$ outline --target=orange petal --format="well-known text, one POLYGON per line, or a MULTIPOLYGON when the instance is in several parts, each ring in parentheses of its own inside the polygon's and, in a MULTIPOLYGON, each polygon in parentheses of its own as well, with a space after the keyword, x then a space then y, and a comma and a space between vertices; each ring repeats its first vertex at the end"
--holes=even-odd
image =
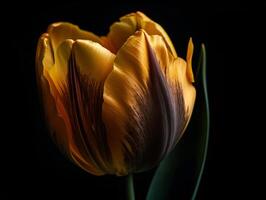
MULTIPOLYGON (((94 166, 83 159, 79 158, 81 154, 78 148, 73 142, 72 137, 73 135, 72 128, 66 104, 67 100, 65 94, 59 92, 54 83, 50 75, 49 71, 53 67, 54 61, 52 53, 48 34, 44 34, 44 35, 40 37, 37 48, 36 61, 36 74, 37 80, 40 90, 40 94, 43 103, 45 116, 53 139, 57 144, 60 150, 67 155, 74 161, 79 160, 80 166, 93 174, 98 175, 104 174, 98 169, 94 166)), ((66 90, 62 91, 66 93, 66 90)))
POLYGON ((141 12, 137 12, 136 14, 138 17, 139 24, 141 24, 140 27, 146 31, 149 35, 158 35, 162 36, 166 43, 166 45, 167 47, 174 57, 177 57, 177 54, 173 45, 170 38, 164 29, 157 23, 153 21, 144 14, 141 12))
POLYGON ((187 51, 186 62, 187 60, 187 76, 189 80, 189 81, 194 82, 194 77, 192 69, 192 59, 194 47, 192 40, 192 38, 190 38, 189 41, 187 51))
POLYGON ((112 70, 115 57, 115 55, 113 54, 108 50, 103 47, 99 44, 95 42, 88 40, 77 40, 74 45, 73 47, 73 51, 75 56, 76 64, 78 68, 80 73, 95 81, 103 81, 112 70))
POLYGON ((82 30, 77 26, 70 23, 64 22, 58 22, 50 25, 47 32, 50 35, 51 39, 52 47, 53 49, 57 49, 60 45, 61 43, 67 39, 75 40, 80 39, 84 39, 89 40, 100 43, 101 41, 99 37, 93 33, 82 30))
MULTIPOLYGON (((77 40, 73 45, 72 54, 69 62, 68 81, 69 96, 68 101, 68 112, 71 119, 71 124, 74 131, 72 138, 73 143, 77 146, 79 153, 75 154, 80 158, 75 157, 78 165, 82 166, 82 160, 88 162, 97 169, 104 173, 113 173, 111 157, 109 147, 107 143, 107 138, 102 119, 103 87, 104 81, 106 77, 112 69, 113 63, 115 56, 109 51, 97 43, 85 40, 77 40)), ((88 171, 91 172, 91 168, 84 168, 88 171)))
POLYGON ((169 72, 169 74, 176 74, 175 72, 177 71, 177 76, 175 75, 172 79, 172 81, 176 80, 179 84, 183 91, 183 97, 185 105, 185 109, 187 117, 186 123, 183 131, 183 133, 190 119, 193 110, 196 97, 196 92, 195 88, 191 82, 192 81, 188 78, 187 73, 189 67, 187 63, 181 58, 176 58, 178 59, 175 59, 173 66, 169 72))
POLYGON ((176 125, 177 121, 174 109, 175 105, 174 98, 171 97, 171 92, 164 74, 168 66, 162 67, 160 65, 168 64, 174 61, 174 58, 169 51, 162 37, 160 36, 150 36, 142 29, 130 37, 118 52, 114 64, 113 70, 107 78, 104 87, 103 120, 107 128, 109 146, 112 151, 113 163, 118 175, 123 175, 131 171, 144 170, 158 163, 161 158, 167 153, 170 148, 170 143, 176 132, 176 125), (151 151, 155 153, 152 157, 150 154, 151 151), (155 57, 160 57, 160 60, 155 57))
POLYGON ((63 88, 66 87, 66 78, 68 69, 67 68, 72 46, 75 40, 80 39, 86 39, 98 42, 100 42, 100 38, 92 33, 81 30, 76 26, 72 24, 64 22, 59 22, 53 24, 48 27, 48 33, 43 34, 42 38, 45 38, 45 43, 47 44, 47 48, 43 62, 45 72, 49 73, 50 78, 52 79, 58 91, 61 93, 63 88))
POLYGON ((116 22, 111 25, 110 30, 105 40, 107 39, 106 43, 108 42, 110 50, 115 53, 116 53, 125 42, 128 38, 130 36, 134 34, 136 30, 137 23, 136 18, 135 16, 126 16, 120 18, 120 22, 116 22))
POLYGON ((47 34, 44 34, 40 37, 37 48, 36 61, 36 77, 40 90, 40 94, 42 98, 45 113, 48 124, 52 134, 55 141, 60 141, 62 145, 58 145, 63 152, 68 152, 68 144, 67 139, 68 132, 67 125, 61 117, 59 113, 58 114, 59 107, 57 107, 56 100, 60 101, 57 95, 58 93, 54 86, 53 82, 49 76, 47 78, 47 71, 44 67, 52 67, 54 62, 49 42, 49 38, 47 34))
MULTIPOLYGON (((125 161, 125 149, 131 151, 130 145, 124 141, 127 134, 127 124, 131 117, 129 111, 137 104, 136 99, 136 94, 141 98, 145 98, 143 92, 147 90, 148 73, 148 62, 145 38, 143 32, 139 32, 132 36, 131 36, 119 51, 115 60, 113 70, 107 78, 105 82, 104 89, 103 118, 108 134, 108 141, 111 151, 112 151, 113 163, 117 175, 126 175, 128 171, 125 161)), ((132 152, 128 152, 128 154, 132 154, 132 152)))
POLYGON ((176 117, 179 121, 176 128, 178 133, 174 139, 172 140, 173 144, 177 142, 181 137, 190 118, 194 105, 196 94, 195 89, 191 82, 191 76, 193 79, 193 74, 191 64, 192 55, 191 48, 193 52, 193 45, 190 39, 190 54, 188 57, 190 62, 186 63, 182 58, 176 58, 169 52, 165 43, 161 36, 155 35, 152 36, 146 35, 148 41, 155 54, 157 59, 160 64, 162 72, 167 80, 168 86, 171 91, 171 95, 175 103, 175 107, 176 117), (182 116, 180 115, 181 111, 183 112, 182 116))
POLYGON ((108 43, 107 48, 109 47, 112 52, 116 53, 122 46, 126 41, 130 35, 132 35, 137 31, 141 29, 143 29, 150 35, 161 35, 164 39, 167 44, 167 47, 176 58, 178 56, 177 55, 173 45, 169 37, 165 31, 160 25, 153 21, 141 12, 135 12, 137 13, 132 13, 124 16, 120 18, 120 22, 116 22, 110 27, 110 31, 107 36, 107 39, 109 42, 106 42, 106 38, 104 38, 106 44, 108 43))

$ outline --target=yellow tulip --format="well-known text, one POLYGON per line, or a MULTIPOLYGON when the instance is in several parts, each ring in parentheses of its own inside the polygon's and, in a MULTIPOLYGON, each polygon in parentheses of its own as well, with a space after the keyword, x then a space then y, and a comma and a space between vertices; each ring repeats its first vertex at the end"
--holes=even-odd
POLYGON ((107 36, 100 37, 90 32, 81 30, 76 26, 69 23, 61 22, 50 25, 47 32, 40 37, 38 44, 36 58, 36 73, 46 117, 52 137, 61 150, 75 163, 88 172, 95 175, 114 174, 119 176, 146 170, 158 164, 174 147, 182 135, 189 121, 194 105, 196 93, 193 83, 192 63, 193 43, 189 41, 186 61, 177 56, 176 52, 167 34, 160 25, 156 23, 140 12, 126 15, 112 25, 107 36))

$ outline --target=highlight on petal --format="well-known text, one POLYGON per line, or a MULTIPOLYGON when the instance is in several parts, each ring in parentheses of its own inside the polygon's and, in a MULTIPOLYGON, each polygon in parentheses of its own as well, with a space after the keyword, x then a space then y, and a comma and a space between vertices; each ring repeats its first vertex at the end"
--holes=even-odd
POLYGON ((81 75, 85 75, 96 81, 99 81, 104 80, 111 71, 113 67, 113 63, 115 58, 115 55, 108 50, 103 47, 99 44, 95 42, 88 40, 77 40, 74 45, 73 48, 76 64, 78 67, 81 74, 81 75))
POLYGON ((177 55, 173 45, 169 37, 162 27, 160 25, 153 21, 141 12, 135 12, 137 13, 132 13, 124 16, 120 18, 120 22, 116 22, 110 27, 110 31, 107 36, 108 37, 104 38, 105 43, 106 43, 110 44, 105 46, 108 48, 109 47, 112 52, 116 53, 126 41, 128 37, 132 35, 137 31, 141 29, 143 29, 150 35, 159 35, 163 37, 167 45, 167 47, 174 56, 175 57, 177 57, 177 55))

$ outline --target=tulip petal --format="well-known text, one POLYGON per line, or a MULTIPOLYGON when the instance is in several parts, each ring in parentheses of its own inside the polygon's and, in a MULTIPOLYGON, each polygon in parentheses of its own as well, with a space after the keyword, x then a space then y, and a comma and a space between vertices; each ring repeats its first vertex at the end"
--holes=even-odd
POLYGON ((83 39, 90 40, 96 42, 101 43, 101 42, 100 38, 96 35, 90 32, 89 32, 79 29, 79 27, 70 23, 64 22, 58 22, 50 25, 47 32, 50 35, 51 39, 52 47, 53 49, 57 49, 60 45, 61 43, 67 39, 77 40, 78 39, 83 39))
MULTIPOLYGON (((145 99, 143 92, 147 90, 148 72, 148 59, 146 55, 146 46, 144 36, 142 32, 139 32, 130 37, 123 47, 119 51, 115 60, 113 71, 110 74, 106 80, 104 87, 103 119, 108 133, 108 141, 111 151, 112 151, 113 163, 117 175, 126 175, 128 170, 125 163, 124 150, 123 143, 124 139, 127 135, 127 124, 130 120, 131 117, 129 112, 137 104, 135 96, 145 99)), ((131 147, 126 143, 126 148, 130 149, 131 147)), ((138 144, 142 146, 143 141, 138 144)), ((134 133, 138 135, 138 132, 134 133)))
POLYGON ((177 57, 177 54, 173 45, 170 38, 164 29, 157 23, 153 21, 144 14, 142 12, 138 12, 135 14, 137 14, 139 21, 139 22, 141 25, 140 27, 146 31, 149 35, 158 35, 162 36, 166 43, 166 45, 167 47, 174 57, 177 57))
MULTIPOLYGON (((118 52, 114 64, 113 70, 106 80, 104 88, 103 119, 107 129, 109 146, 112 151, 113 163, 118 175, 123 175, 128 172, 147 169, 160 161, 163 156, 168 153, 171 147, 171 143, 176 133, 179 124, 183 123, 185 118, 184 103, 181 89, 175 87, 178 98, 173 98, 173 93, 164 74, 164 68, 159 65, 164 64, 168 65, 168 57, 174 58, 168 51, 167 45, 161 46, 157 44, 158 49, 155 52, 148 35, 144 30, 140 30, 130 37, 118 52), (183 118, 177 118, 176 109, 179 108, 179 113, 183 118), (157 60, 157 53, 163 56, 161 60, 157 60), (183 121, 178 122, 179 119, 183 121)), ((162 36, 153 36, 162 41, 158 43, 165 44, 162 36)))
POLYGON ((36 73, 37 81, 41 90, 41 94, 45 112, 45 114, 50 126, 51 132, 55 141, 60 141, 64 144, 59 146, 63 152, 67 152, 66 147, 67 149, 67 142, 66 137, 63 136, 68 132, 66 126, 63 120, 58 114, 57 109, 59 110, 61 108, 57 108, 55 102, 57 99, 59 103, 60 98, 56 98, 59 96, 55 86, 48 73, 46 68, 51 68, 54 62, 53 60, 53 56, 51 52, 51 48, 49 42, 49 38, 47 34, 45 34, 39 39, 36 57, 36 73))
POLYGON ((40 95, 41 95, 45 113, 45 116, 49 126, 50 132, 54 141, 58 145, 60 150, 64 153, 69 156, 69 158, 75 161, 78 160, 82 168, 87 170, 96 175, 102 175, 103 173, 82 158, 80 158, 81 152, 80 154, 79 149, 72 141, 73 131, 67 109, 66 94, 67 89, 62 90, 58 90, 57 86, 55 85, 56 81, 53 76, 53 73, 51 73, 51 69, 55 68, 54 63, 54 58, 49 36, 48 34, 45 34, 40 37, 37 48, 36 61, 36 73, 37 81, 41 90, 40 95))
POLYGON ((136 18, 133 16, 134 17, 129 17, 125 16, 120 18, 120 22, 116 22, 111 25, 110 30, 107 36, 108 37, 104 37, 105 45, 108 49, 109 46, 109 48, 112 52, 117 53, 117 52, 123 44, 124 44, 128 37, 134 34, 136 30, 137 24, 136 18))
MULTIPOLYGON (((183 133, 191 115, 194 105, 196 94, 195 88, 191 83, 191 76, 193 79, 193 75, 191 63, 193 47, 192 39, 189 44, 190 48, 189 63, 187 63, 180 57, 176 58, 172 56, 172 55, 168 50, 166 45, 162 37, 157 35, 151 35, 153 36, 146 35, 148 42, 153 50, 157 60, 160 64, 160 67, 167 81, 167 84, 170 90, 172 101, 175 102, 173 111, 178 121, 176 128, 176 133, 171 137, 170 142, 170 146, 175 146, 175 145, 181 137, 183 133), (184 106, 184 112, 181 108, 184 106)), ((171 151, 171 149, 168 150, 171 151)))
MULTIPOLYGON (((111 165, 111 159, 109 147, 107 143, 107 139, 105 127, 102 121, 103 86, 106 77, 112 69, 113 63, 115 56, 109 51, 100 45, 94 42, 85 40, 77 40, 73 45, 72 55, 69 63, 68 80, 69 95, 68 110, 71 120, 72 127, 75 133, 73 134, 72 139, 79 148, 81 153, 79 157, 90 163, 98 169, 105 173, 113 173, 111 165)), ((91 172, 89 168, 85 170, 91 172)), ((80 162, 76 163, 80 165, 80 162)))
POLYGON ((48 48, 47 52, 46 57, 43 62, 44 65, 52 79, 58 91, 62 92, 62 88, 66 87, 66 83, 68 60, 69 60, 72 46, 75 40, 80 39, 85 39, 97 42, 101 42, 100 38, 92 33, 85 31, 81 30, 76 26, 70 23, 62 22, 57 22, 59 23, 54 23, 50 25, 47 32, 44 36, 49 44, 47 47, 48 48))
POLYGON ((190 79, 188 79, 187 75, 187 71, 189 67, 187 63, 181 58, 177 58, 179 59, 175 59, 175 61, 173 67, 171 71, 179 70, 178 71, 177 75, 176 80, 178 80, 183 91, 183 97, 185 105, 185 107, 188 118, 186 121, 186 123, 185 127, 186 127, 192 114, 192 113, 194 106, 196 95, 196 91, 193 85, 192 84, 190 79))
POLYGON ((194 47, 192 40, 192 38, 190 38, 189 41, 188 46, 186 59, 187 63, 187 76, 189 80, 189 81, 194 82, 194 77, 192 69, 192 58, 194 47))
POLYGON ((104 81, 109 73, 111 72, 113 68, 113 64, 115 57, 115 55, 108 50, 103 47, 99 44, 95 42, 88 40, 77 40, 74 45, 73 47, 73 51, 75 56, 76 64, 78 68, 81 75, 85 75, 89 77, 91 79, 97 81, 104 81))
POLYGON ((177 57, 177 55, 174 47, 169 37, 162 27, 160 25, 153 21, 141 12, 135 12, 137 13, 132 13, 124 16, 120 18, 120 22, 116 22, 110 27, 110 31, 107 36, 107 38, 104 38, 106 45, 108 42, 107 48, 109 47, 112 52, 117 53, 117 52, 122 46, 125 43, 129 36, 133 35, 137 30, 143 29, 150 35, 159 35, 163 37, 167 45, 167 47, 174 56, 177 57), (109 42, 106 41, 108 40, 109 42))

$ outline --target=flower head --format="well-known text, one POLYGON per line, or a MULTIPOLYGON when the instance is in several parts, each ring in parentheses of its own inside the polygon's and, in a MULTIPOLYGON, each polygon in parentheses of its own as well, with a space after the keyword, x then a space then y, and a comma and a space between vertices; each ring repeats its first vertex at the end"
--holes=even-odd
POLYGON ((69 23, 61 22, 50 25, 47 32, 40 37, 37 49, 36 60, 36 68, 37 78, 42 96, 44 109, 52 137, 63 152, 75 163, 85 170, 96 175, 110 174, 123 175, 148 169, 159 163, 174 147, 182 135, 189 121, 193 109, 196 93, 195 89, 192 83, 194 81, 191 63, 193 50, 193 45, 191 39, 189 42, 186 61, 177 56, 176 52, 168 36, 162 27, 140 12, 126 15, 112 25, 107 36, 100 37, 90 32, 81 30, 76 26, 69 23))

